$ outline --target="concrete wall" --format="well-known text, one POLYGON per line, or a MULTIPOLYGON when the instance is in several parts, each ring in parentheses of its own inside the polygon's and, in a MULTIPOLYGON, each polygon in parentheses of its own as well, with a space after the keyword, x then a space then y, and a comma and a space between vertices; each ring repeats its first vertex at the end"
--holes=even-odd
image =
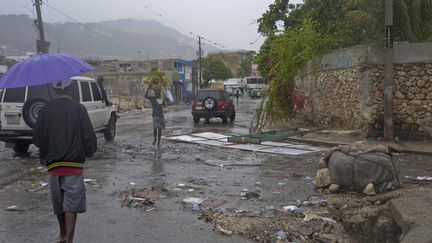
MULTIPOLYGON (((299 75, 296 79, 297 92, 308 97, 306 105, 301 114, 303 120, 317 126, 350 129, 358 129, 364 131, 365 135, 380 136, 383 128, 383 49, 371 46, 358 46, 350 48, 337 50, 312 61, 308 65, 299 75)), ((396 134, 401 137, 432 137, 432 43, 411 44, 407 43, 395 43, 395 93, 394 106, 395 128, 396 134)))

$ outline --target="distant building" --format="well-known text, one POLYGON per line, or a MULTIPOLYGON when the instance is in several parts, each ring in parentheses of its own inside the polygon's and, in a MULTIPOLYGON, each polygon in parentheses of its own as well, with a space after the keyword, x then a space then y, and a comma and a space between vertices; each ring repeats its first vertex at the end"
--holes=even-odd
POLYGON ((129 88, 132 82, 136 81, 140 81, 147 76, 151 69, 156 68, 165 72, 169 77, 173 79, 174 86, 171 89, 176 100, 190 100, 192 95, 192 72, 193 62, 180 59, 160 59, 162 60, 126 61, 113 60, 109 61, 104 61, 86 60, 95 67, 94 75, 96 76, 100 75, 104 76, 106 87, 114 94, 129 95, 129 88))
MULTIPOLYGON (((192 74, 193 62, 191 61, 179 60, 175 60, 174 63, 175 70, 178 74, 174 81, 175 91, 175 95, 178 100, 186 101, 190 101, 192 98, 192 74)), ((176 74, 173 75, 176 76, 176 74)))

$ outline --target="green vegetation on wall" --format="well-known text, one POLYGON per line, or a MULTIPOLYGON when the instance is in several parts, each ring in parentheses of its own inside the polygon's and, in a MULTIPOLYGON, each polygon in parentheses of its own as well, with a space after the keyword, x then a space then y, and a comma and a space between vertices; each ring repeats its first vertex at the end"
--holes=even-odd
MULTIPOLYGON (((307 97, 300 97, 296 94, 294 79, 311 59, 330 50, 362 44, 384 44, 384 1, 368 0, 305 0, 304 4, 292 4, 287 0, 275 0, 258 21, 258 31, 266 38, 255 61, 259 66, 259 70, 264 79, 269 83, 269 88, 266 94, 266 102, 262 104, 260 114, 265 114, 267 118, 259 120, 269 122, 286 120, 296 116, 296 112, 300 109, 307 97)), ((432 40, 432 1, 426 0, 395 0, 394 7, 395 14, 394 27, 395 32, 394 41, 400 41, 423 42, 432 40)))

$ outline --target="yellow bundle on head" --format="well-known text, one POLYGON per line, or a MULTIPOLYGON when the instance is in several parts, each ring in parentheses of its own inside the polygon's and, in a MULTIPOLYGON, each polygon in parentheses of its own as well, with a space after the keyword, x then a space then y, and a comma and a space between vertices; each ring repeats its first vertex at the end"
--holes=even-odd
POLYGON ((155 69, 153 69, 142 81, 143 85, 148 86, 150 86, 151 89, 156 90, 161 90, 163 86, 164 87, 168 87, 172 85, 173 84, 171 79, 162 71, 155 69))

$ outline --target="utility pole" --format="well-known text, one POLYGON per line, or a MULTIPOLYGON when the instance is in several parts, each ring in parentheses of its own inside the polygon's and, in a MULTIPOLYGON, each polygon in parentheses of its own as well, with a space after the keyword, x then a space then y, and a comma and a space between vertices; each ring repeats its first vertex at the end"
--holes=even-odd
POLYGON ((394 75, 394 64, 393 41, 393 0, 385 0, 385 24, 386 44, 384 52, 384 140, 389 141, 393 141, 394 137, 393 107, 393 103, 394 75))
POLYGON ((40 0, 35 0, 35 4, 37 16, 37 25, 39 32, 39 41, 38 39, 36 43, 37 45, 37 52, 40 53, 48 53, 49 51, 50 42, 46 42, 44 33, 42 17, 41 10, 42 1, 40 0))
POLYGON ((201 90, 202 86, 202 55, 201 38, 203 37, 199 36, 198 35, 199 53, 199 87, 201 90))

